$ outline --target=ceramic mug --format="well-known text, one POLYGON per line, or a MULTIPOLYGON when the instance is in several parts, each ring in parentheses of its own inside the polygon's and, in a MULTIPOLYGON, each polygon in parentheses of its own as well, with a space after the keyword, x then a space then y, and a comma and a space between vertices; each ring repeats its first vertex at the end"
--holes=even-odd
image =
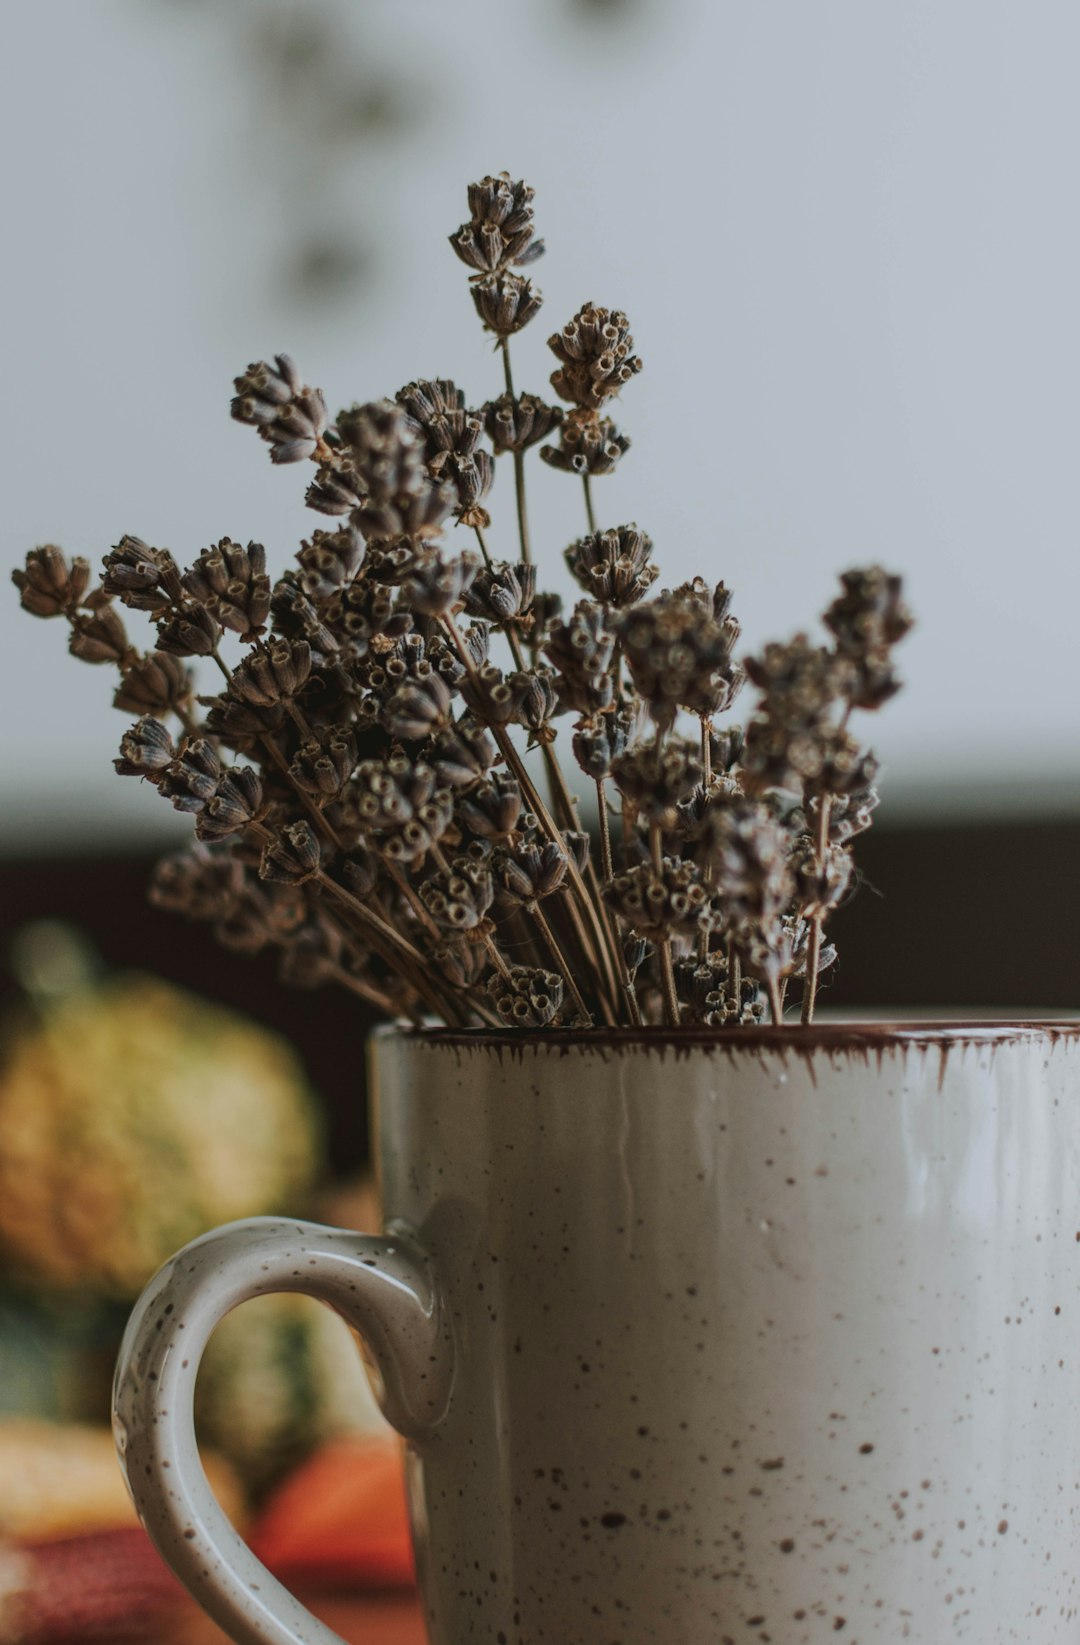
POLYGON ((383 1409, 407 1438, 407 1474, 422 1601, 434 1645, 721 1645, 753 1639, 796 1645, 825 1641, 1080 1643, 1080 1026, 978 1025, 530 1035, 381 1033, 372 1053, 386 1235, 380 1238, 271 1219, 229 1226, 188 1246, 149 1284, 128 1328, 117 1377, 116 1429, 130 1487, 147 1529, 174 1570, 227 1632, 250 1645, 329 1645, 336 1639, 257 1563, 212 1501, 193 1443, 192 1390, 206 1336, 229 1307, 268 1290, 300 1290, 324 1299, 362 1333, 381 1373, 383 1409))

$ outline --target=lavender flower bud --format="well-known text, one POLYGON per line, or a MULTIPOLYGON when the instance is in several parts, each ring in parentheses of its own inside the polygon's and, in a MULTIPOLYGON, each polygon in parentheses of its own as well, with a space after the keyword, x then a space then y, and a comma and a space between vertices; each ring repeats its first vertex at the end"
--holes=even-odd
POLYGON ((602 889, 605 900, 639 937, 656 940, 674 937, 694 937, 702 927, 707 929, 715 920, 715 912, 697 864, 664 856, 660 874, 649 862, 615 875, 602 889))
POLYGON ((485 328, 501 339, 517 333, 536 316, 542 305, 542 295, 529 279, 510 272, 487 275, 473 284, 470 289, 477 313, 485 328))
POLYGON ((611 474, 631 444, 630 438, 619 432, 611 419, 598 417, 595 413, 583 414, 576 409, 568 415, 562 425, 559 446, 546 445, 541 448, 540 456, 550 467, 587 477, 611 474))
POLYGON ((409 606, 427 616, 435 617, 451 612, 463 601, 482 563, 479 555, 467 550, 452 558, 445 558, 433 549, 419 561, 403 584, 402 593, 409 606))
POLYGON ((89 561, 82 557, 75 558, 70 565, 61 549, 48 543, 28 552, 24 569, 14 569, 11 578, 20 592, 20 603, 25 610, 38 617, 51 617, 72 613, 78 608, 89 584, 90 574, 89 561))
POLYGON ((339 798, 352 775, 356 762, 356 743, 351 728, 346 725, 338 725, 323 731, 318 740, 310 740, 303 743, 290 764, 290 775, 299 786, 323 804, 339 798))
POLYGON ((176 757, 164 768, 160 785, 162 794, 171 801, 175 809, 184 813, 199 814, 214 796, 223 773, 221 765, 213 745, 203 738, 185 740, 176 757))
POLYGON ((288 355, 276 355, 274 367, 263 361, 250 365, 245 373, 235 379, 236 396, 231 403, 231 414, 235 420, 254 426, 270 447, 271 460, 279 465, 313 457, 327 427, 328 417, 322 391, 304 385, 298 368, 288 355))
POLYGON ((152 548, 136 536, 127 535, 104 557, 102 587, 106 594, 117 597, 130 608, 158 613, 181 601, 183 593, 179 571, 169 551, 152 548))
POLYGON ((84 599, 82 610, 73 617, 69 645, 70 653, 81 660, 92 664, 111 663, 125 668, 134 657, 122 620, 103 591, 96 590, 84 599))
POLYGON ((196 835, 200 840, 215 841, 242 831, 265 814, 262 785, 257 773, 251 767, 231 767, 220 779, 212 796, 198 814, 195 827, 196 835))
POLYGON ((418 894, 425 909, 439 929, 451 934, 460 934, 477 930, 483 923, 494 896, 494 883, 489 868, 469 858, 461 857, 451 862, 449 874, 442 871, 419 884, 418 894))
POLYGON ((514 182, 505 171, 496 177, 489 176, 469 186, 468 194, 471 217, 449 240, 458 257, 471 269, 481 274, 498 271, 510 264, 530 263, 543 254, 543 242, 533 239, 532 188, 522 181, 514 182))
POLYGON ((598 409, 607 397, 618 392, 643 367, 640 358, 632 353, 633 341, 626 314, 588 303, 563 328, 549 339, 549 346, 562 365, 551 376, 552 385, 559 397, 585 408, 598 409))
POLYGON ((221 629, 211 614, 205 607, 193 602, 185 602, 172 616, 158 623, 156 646, 158 650, 178 657, 211 655, 215 650, 221 637, 221 629))
POLYGON ((470 615, 501 624, 518 619, 527 614, 535 593, 536 571, 534 565, 521 563, 513 564, 498 560, 490 567, 481 567, 477 571, 465 599, 465 609, 470 615))
POLYGON ((516 397, 506 393, 484 405, 483 412, 485 427, 496 453, 522 452, 543 439, 562 423, 563 413, 561 408, 548 405, 536 395, 526 392, 516 397))
POLYGON ((320 851, 318 839, 310 825, 301 819, 283 827, 272 841, 264 847, 259 867, 260 878, 273 882, 292 885, 306 882, 316 877, 320 871, 320 851))
POLYGON ((253 640, 263 631, 269 614, 271 593, 264 545, 250 541, 245 549, 225 536, 218 544, 204 550, 182 579, 183 587, 192 598, 207 608, 223 627, 239 634, 246 640, 253 640))
POLYGON ((653 541, 631 524, 587 536, 572 544, 565 552, 565 559, 573 575, 589 596, 605 605, 621 608, 634 604, 643 597, 658 575, 658 568, 649 562, 653 541))
POLYGON ((149 716, 144 716, 123 735, 120 746, 120 757, 114 761, 114 769, 120 774, 147 777, 153 780, 176 758, 176 749, 170 733, 160 722, 149 716))
POLYGON ((640 744, 617 757, 612 763, 611 775, 620 792, 643 818, 667 832, 675 828, 679 819, 679 807, 703 782, 703 769, 698 749, 686 738, 669 736, 659 753, 655 744, 640 744))
POLYGON ((496 972, 487 984, 487 992, 502 1022, 508 1027, 527 1030, 547 1027, 558 1017, 563 997, 563 980, 558 974, 543 969, 511 966, 509 977, 496 972))
POLYGON ((148 898, 154 906, 198 920, 218 920, 225 916, 243 889, 245 880, 244 866, 226 851, 213 851, 203 846, 197 846, 186 851, 166 857, 156 864, 148 898))
POLYGON ((190 704, 194 685, 194 675, 177 658, 165 653, 156 652, 143 656, 136 656, 123 667, 120 683, 113 696, 113 706, 125 712, 156 715, 186 711, 190 704))
POLYGON ((475 785, 466 794, 459 796, 456 806, 456 818, 476 836, 503 844, 509 841, 517 828, 524 802, 520 786, 516 779, 504 773, 494 772, 490 778, 475 785))
POLYGON ((274 639, 266 649, 250 653, 233 672, 228 689, 229 696, 255 707, 271 707, 294 698, 301 692, 311 673, 311 647, 303 640, 290 641, 274 639))
POLYGON ((426 755, 440 785, 460 791, 466 791, 484 778, 496 759, 496 746, 486 729, 469 716, 465 716, 436 735, 426 755))

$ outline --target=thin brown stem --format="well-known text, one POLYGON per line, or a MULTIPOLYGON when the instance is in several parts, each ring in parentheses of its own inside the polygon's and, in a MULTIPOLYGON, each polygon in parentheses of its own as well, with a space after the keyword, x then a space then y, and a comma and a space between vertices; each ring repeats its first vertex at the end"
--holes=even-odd
POLYGON ((778 982, 774 976, 770 976, 766 982, 772 1018, 773 1022, 778 1025, 782 1023, 783 1017, 783 1005, 778 982))
POLYGON ((419 921, 437 942, 443 941, 443 933, 421 901, 399 865, 383 852, 380 858, 386 870, 419 921))
POLYGON ((660 962, 665 1011, 665 1020, 669 1026, 678 1026, 680 1022, 680 1009, 675 984, 670 938, 665 936, 658 939, 657 946, 660 962))
POLYGON ((483 531, 479 524, 475 524, 474 530, 485 564, 488 570, 492 570, 492 562, 483 531))
POLYGON ((541 909, 538 901, 534 900, 526 905, 529 912, 535 920, 556 963, 575 1005, 579 1016, 587 1026, 592 1026, 593 1019, 583 999, 570 967, 546 918, 541 909))
MULTIPOLYGON (((808 945, 801 1020, 804 1025, 813 1024, 819 977, 822 936, 823 911, 818 909, 811 918, 808 945)), ((819 802, 815 848, 818 873, 824 873, 831 805, 831 795, 825 794, 820 797, 819 802)))
POLYGON ((486 934, 483 940, 485 949, 503 978, 508 981, 512 980, 512 973, 509 965, 491 934, 486 934))
POLYGON ((514 462, 515 484, 519 538, 523 564, 532 564, 526 502, 525 485, 524 452, 516 448, 513 454, 514 462))
POLYGON ((601 851, 601 864, 602 878, 606 882, 613 878, 613 867, 610 828, 606 797, 605 778, 597 778, 596 783, 601 851))
POLYGON ((583 477, 583 486, 589 533, 595 535, 597 531, 597 526, 592 497, 590 476, 586 473, 583 477))
MULTIPOLYGON (((566 852, 569 879, 581 913, 593 936, 592 959, 597 968, 601 1007, 608 1025, 612 1027, 617 1019, 613 1004, 617 997, 617 987, 603 927, 597 909, 592 902, 572 853, 566 852)), ((565 852, 565 842, 504 725, 489 721, 488 728, 508 765, 517 779, 524 795, 549 840, 565 852)), ((476 668, 452 617, 445 613, 441 620, 470 678, 476 680, 476 668)))
POLYGON ((707 716, 701 716, 701 748, 704 786, 707 792, 711 784, 712 779, 711 738, 712 722, 707 716))

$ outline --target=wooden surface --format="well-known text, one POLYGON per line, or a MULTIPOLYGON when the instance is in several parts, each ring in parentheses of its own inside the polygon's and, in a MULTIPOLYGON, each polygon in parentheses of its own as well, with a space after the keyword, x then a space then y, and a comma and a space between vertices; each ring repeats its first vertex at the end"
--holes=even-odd
MULTIPOLYGON (((344 1597, 321 1598, 303 1595, 304 1601, 316 1615, 351 1645, 428 1645, 418 1604, 411 1595, 398 1596, 344 1597)), ((200 1612, 186 1605, 176 1615, 175 1624, 159 1636, 159 1645, 227 1645, 227 1637, 200 1612)))

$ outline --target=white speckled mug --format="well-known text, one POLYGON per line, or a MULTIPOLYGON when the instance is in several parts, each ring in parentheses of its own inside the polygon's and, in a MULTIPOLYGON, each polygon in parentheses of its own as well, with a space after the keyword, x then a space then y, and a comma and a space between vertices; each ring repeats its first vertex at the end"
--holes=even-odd
POLYGON ((311 1291, 362 1331, 382 1372, 385 1411, 408 1438, 408 1476, 422 1595, 434 1645, 722 1645, 756 1638, 786 1645, 912 1641, 1078 1645, 1080 1614, 1080 1026, 996 1025, 919 1028, 866 1027, 540 1037, 382 1033, 373 1050, 386 1237, 375 1238, 270 1219, 230 1226, 186 1248, 150 1284, 130 1323, 117 1375, 116 1428, 135 1502, 163 1555, 223 1628, 248 1645, 329 1645, 335 1639, 256 1563, 214 1504, 196 1458, 191 1415, 195 1372, 208 1332, 229 1306, 268 1289, 311 1291))

